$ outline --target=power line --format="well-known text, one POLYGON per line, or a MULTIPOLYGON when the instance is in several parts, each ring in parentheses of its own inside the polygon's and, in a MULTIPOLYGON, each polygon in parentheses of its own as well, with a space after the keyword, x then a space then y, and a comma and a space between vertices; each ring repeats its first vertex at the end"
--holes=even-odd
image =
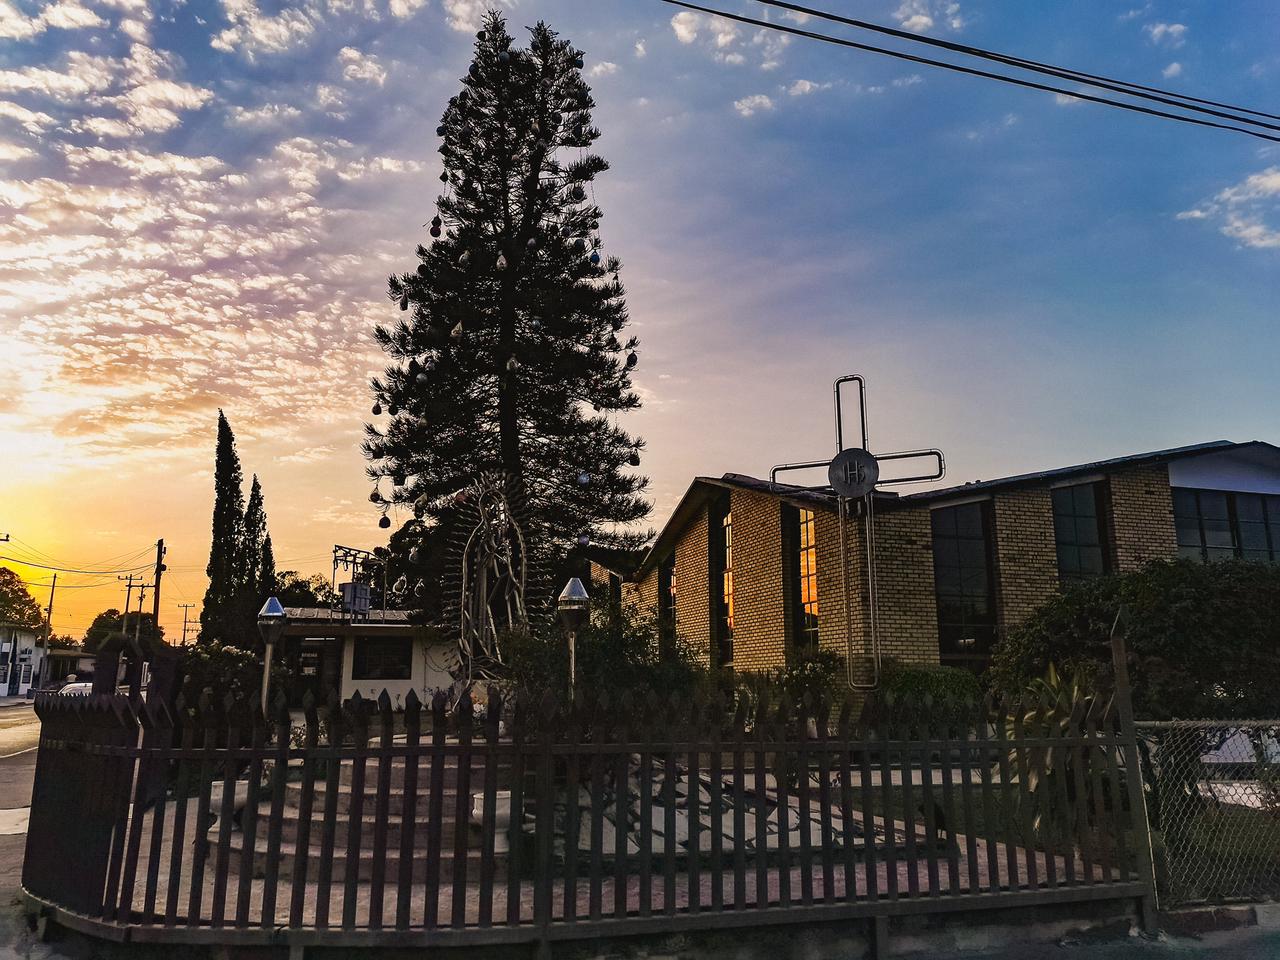
POLYGON ((667 4, 752 26, 821 41, 844 47, 878 54, 921 65, 936 67, 967 75, 995 80, 1017 86, 1061 95, 1080 100, 1189 124, 1242 133, 1252 137, 1273 142, 1280 142, 1280 137, 1247 128, 1183 115, 1033 81, 889 49, 799 28, 793 27, 719 10, 683 0, 660 0, 667 4))
MULTIPOLYGON (((149 554, 152 548, 148 546, 139 550, 125 551, 102 560, 83 565, 89 567, 104 567, 110 564, 117 563, 127 564, 145 555, 149 554)), ((66 566, 76 566, 51 555, 27 541, 14 537, 13 543, 36 556, 53 564, 62 564, 66 566)))
POLYGON ((755 0, 761 4, 913 42, 932 46, 1047 75, 1079 82, 1131 96, 1280 131, 1280 125, 1252 120, 1237 114, 1244 113, 1280 121, 1280 116, 1235 105, 1190 96, 1163 89, 1054 65, 890 27, 840 15, 783 0, 755 0), (1235 112, 1225 113, 1208 107, 1216 107, 1235 112))
POLYGON ((7 556, 0 556, 0 560, 6 560, 45 570, 93 576, 98 576, 133 572, 153 566, 149 563, 112 570, 81 570, 58 566, 41 564, 19 558, 7 556))

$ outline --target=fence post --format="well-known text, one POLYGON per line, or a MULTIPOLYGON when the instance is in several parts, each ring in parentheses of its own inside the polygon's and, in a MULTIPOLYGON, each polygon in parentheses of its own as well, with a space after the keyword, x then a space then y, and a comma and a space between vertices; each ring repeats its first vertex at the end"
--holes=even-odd
POLYGON ((1123 625, 1128 612, 1122 607, 1112 628, 1111 641, 1115 687, 1115 699, 1120 721, 1122 747, 1124 754, 1125 776, 1131 819, 1134 825, 1136 854, 1140 879, 1147 887, 1147 893, 1140 898, 1141 924, 1145 935, 1154 936, 1158 933, 1156 890, 1151 834, 1145 799, 1129 681, 1127 647, 1123 633, 1123 625))

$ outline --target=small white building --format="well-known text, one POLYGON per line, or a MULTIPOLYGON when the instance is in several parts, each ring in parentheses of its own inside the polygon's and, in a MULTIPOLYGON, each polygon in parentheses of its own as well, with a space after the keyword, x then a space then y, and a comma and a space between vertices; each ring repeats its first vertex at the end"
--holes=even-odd
POLYGON ((407 611, 373 609, 358 618, 326 608, 293 608, 285 608, 288 619, 279 655, 291 674, 286 686, 290 706, 298 708, 308 690, 322 704, 333 689, 346 701, 357 692, 364 698, 377 698, 385 688, 397 709, 401 708, 410 689, 426 704, 437 689, 446 689, 454 682, 449 670, 457 662, 452 643, 429 641, 426 629, 411 623, 407 611))
POLYGON ((39 685, 43 658, 41 649, 42 628, 35 628, 7 622, 0 622, 0 696, 26 696, 34 683, 39 685))

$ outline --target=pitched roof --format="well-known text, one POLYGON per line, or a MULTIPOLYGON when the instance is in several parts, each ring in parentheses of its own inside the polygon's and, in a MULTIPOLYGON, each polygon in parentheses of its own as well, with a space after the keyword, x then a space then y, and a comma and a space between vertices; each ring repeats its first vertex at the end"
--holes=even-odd
MULTIPOLYGON (((904 509, 940 499, 976 494, 1132 467, 1162 463, 1207 453, 1231 450, 1254 449, 1280 453, 1280 447, 1261 441, 1234 442, 1224 439, 1096 461, 1087 463, 902 495, 887 491, 876 491, 878 510, 904 509)), ((829 488, 809 488, 773 482, 735 473, 727 473, 720 477, 699 476, 695 478, 636 570, 634 577, 642 576, 665 554, 668 546, 700 507, 719 489, 742 489, 769 495, 801 507, 834 511, 839 501, 829 488)))

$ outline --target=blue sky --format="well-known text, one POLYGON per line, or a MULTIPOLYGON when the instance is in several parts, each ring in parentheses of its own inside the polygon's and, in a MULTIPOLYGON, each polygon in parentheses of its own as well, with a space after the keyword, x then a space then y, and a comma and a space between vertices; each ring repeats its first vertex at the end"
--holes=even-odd
MULTIPOLYGON (((637 380, 647 404, 628 424, 646 438, 658 523, 695 473, 766 472, 772 463, 818 456, 830 449, 829 381, 845 372, 869 377, 873 448, 943 447, 953 483, 1207 439, 1277 439, 1280 276, 1280 152, 1253 138, 1177 125, 689 15, 654 0, 521 0, 503 5, 515 29, 543 18, 584 49, 610 172, 596 182, 607 252, 621 257, 642 358, 637 380)), ((0 522, 55 556, 85 561, 166 535, 176 546, 174 587, 198 600, 206 550, 215 409, 227 408, 248 471, 262 474, 279 557, 321 571, 331 543, 379 543, 357 448, 369 373, 379 365, 367 331, 393 308, 382 296, 385 274, 406 267, 432 213, 439 169, 433 130, 465 67, 482 4, 464 0, 313 0, 283 5, 234 0, 147 3, 143 0, 0 0, 0 376, 0 449, 8 463, 0 504, 23 506, 0 522)), ((1280 66, 1273 4, 861 0, 828 5, 874 21, 1279 113, 1280 66)), ((759 3, 724 0, 723 8, 759 15, 759 3)), ((83 590, 85 608, 108 598, 83 590)))

